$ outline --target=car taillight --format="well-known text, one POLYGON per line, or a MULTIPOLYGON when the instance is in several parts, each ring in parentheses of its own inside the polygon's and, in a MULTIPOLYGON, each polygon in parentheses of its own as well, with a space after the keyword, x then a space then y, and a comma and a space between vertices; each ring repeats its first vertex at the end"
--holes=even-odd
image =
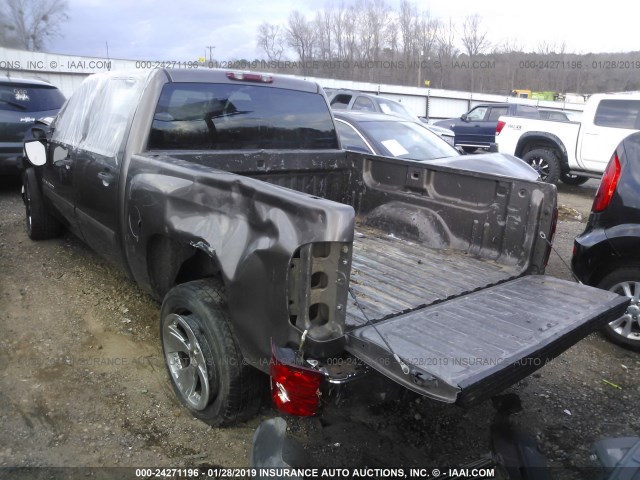
POLYGON ((507 122, 501 121, 499 120, 496 127, 496 133, 494 134, 498 135, 500 134, 506 123, 507 122))
POLYGON ((620 175, 620 164, 617 152, 615 152, 608 164, 603 176, 594 200, 592 208, 592 212, 600 212, 607 208, 610 202, 617 185, 620 175))
POLYGON ((272 83, 274 78, 270 75, 257 74, 241 72, 227 72, 226 75, 228 79, 242 81, 264 83, 272 83))
POLYGON ((271 396, 276 407, 283 413, 300 416, 311 416, 318 413, 320 404, 320 386, 324 375, 321 372, 287 362, 277 356, 277 347, 273 346, 272 351, 272 360, 270 369, 271 379, 271 396))

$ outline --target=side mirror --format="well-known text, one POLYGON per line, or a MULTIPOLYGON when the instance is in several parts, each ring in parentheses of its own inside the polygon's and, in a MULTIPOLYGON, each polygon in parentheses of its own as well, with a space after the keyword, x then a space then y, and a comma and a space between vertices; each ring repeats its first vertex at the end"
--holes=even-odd
POLYGON ((468 120, 467 114, 465 113, 463 114, 462 114, 460 118, 461 118, 462 121, 467 122, 468 120))
POLYGON ((46 149, 44 145, 38 140, 31 140, 25 142, 24 147, 25 153, 28 160, 32 165, 36 166, 40 166, 45 165, 46 161, 46 149))

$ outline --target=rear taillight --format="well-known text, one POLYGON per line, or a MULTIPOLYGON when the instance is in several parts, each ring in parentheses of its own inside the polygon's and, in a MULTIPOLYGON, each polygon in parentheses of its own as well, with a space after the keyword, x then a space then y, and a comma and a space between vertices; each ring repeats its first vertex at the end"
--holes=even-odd
POLYGON ((242 81, 262 83, 273 83, 273 78, 271 75, 257 74, 241 72, 227 72, 226 75, 228 79, 242 81))
POLYGON ((272 360, 270 369, 271 379, 271 396, 276 407, 283 413, 300 416, 311 416, 318 413, 320 404, 320 386, 324 375, 321 372, 290 363, 277 355, 278 348, 274 346, 272 350, 272 360))
POLYGON ((600 212, 607 208, 610 202, 617 185, 620 175, 620 164, 617 152, 615 151, 604 173, 593 203, 592 210, 594 212, 600 212))
POLYGON ((494 134, 498 135, 500 134, 506 123, 507 122, 501 121, 499 120, 496 127, 496 133, 494 134))

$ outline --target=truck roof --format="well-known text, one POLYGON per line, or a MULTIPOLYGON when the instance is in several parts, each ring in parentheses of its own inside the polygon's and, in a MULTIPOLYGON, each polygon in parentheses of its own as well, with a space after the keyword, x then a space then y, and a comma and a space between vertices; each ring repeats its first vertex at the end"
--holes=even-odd
POLYGON ((640 99, 640 91, 632 91, 630 92, 604 93, 597 93, 590 96, 588 102, 592 99, 640 99))

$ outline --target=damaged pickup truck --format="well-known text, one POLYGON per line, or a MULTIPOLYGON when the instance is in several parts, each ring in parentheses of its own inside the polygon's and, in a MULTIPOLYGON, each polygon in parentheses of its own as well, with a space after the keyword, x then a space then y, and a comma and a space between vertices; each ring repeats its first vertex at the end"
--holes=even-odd
POLYGON ((613 293, 543 276, 556 219, 556 187, 529 179, 455 169, 444 160, 425 163, 341 151, 326 98, 316 83, 262 74, 216 71, 155 70, 150 73, 113 73, 90 76, 64 106, 49 131, 24 146, 31 165, 25 170, 23 191, 29 236, 34 240, 52 238, 67 228, 98 252, 122 267, 137 283, 161 302, 160 327, 164 356, 174 392, 193 415, 213 425, 229 425, 255 415, 270 374, 272 398, 281 411, 310 416, 342 389, 373 377, 386 378, 426 397, 469 407, 515 383, 587 335, 622 315, 629 300, 613 293))

